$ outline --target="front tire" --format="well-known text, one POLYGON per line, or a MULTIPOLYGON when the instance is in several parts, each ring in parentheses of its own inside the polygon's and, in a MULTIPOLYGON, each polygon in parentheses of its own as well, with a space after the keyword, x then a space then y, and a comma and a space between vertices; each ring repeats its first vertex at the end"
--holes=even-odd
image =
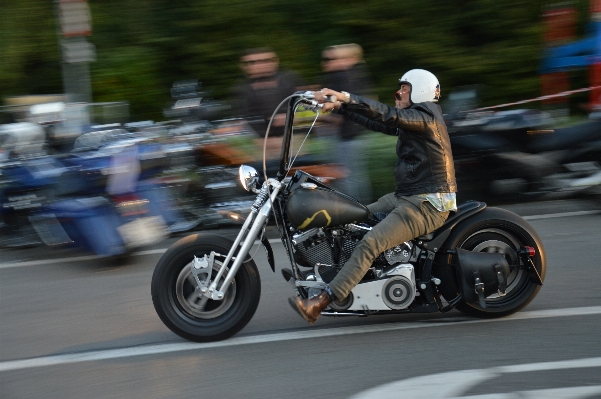
MULTIPOLYGON (((166 251, 157 264, 152 279, 151 288, 153 304, 158 315, 165 325, 176 334, 191 341, 206 342, 226 339, 237 333, 250 321, 258 306, 261 288, 259 273, 253 260, 249 258, 242 264, 230 286, 226 290, 224 299, 220 301, 212 300, 202 296, 192 274, 191 265, 194 256, 201 258, 212 251, 226 256, 234 242, 223 237, 211 234, 194 234, 186 237, 178 241, 166 251)), ((211 280, 215 277, 224 258, 215 257, 211 280)), ((207 275, 198 276, 201 280, 207 275)))
MULTIPOLYGON (((546 271, 546 260, 545 251, 540 238, 536 232, 524 219, 509 211, 497 208, 486 208, 485 210, 462 222, 454 228, 443 249, 454 249, 458 248, 478 252, 490 252, 503 253, 509 264, 514 265, 520 262, 517 252, 521 247, 528 246, 535 248, 534 264, 543 282, 546 271)), ((541 287, 532 280, 528 272, 523 269, 512 268, 507 280, 507 288, 505 297, 494 294, 486 298, 486 308, 482 308, 479 304, 463 302, 457 305, 457 309, 470 316, 482 318, 498 318, 512 314, 522 309, 530 303, 538 293, 541 287)), ((434 270, 437 276, 441 275, 441 292, 446 300, 450 300, 457 296, 459 292, 456 276, 453 266, 453 255, 441 260, 434 270)))

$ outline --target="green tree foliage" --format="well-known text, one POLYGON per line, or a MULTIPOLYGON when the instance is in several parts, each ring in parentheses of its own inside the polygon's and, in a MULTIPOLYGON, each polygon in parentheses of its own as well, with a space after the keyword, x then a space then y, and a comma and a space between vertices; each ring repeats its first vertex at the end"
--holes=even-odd
POLYGON ((60 92, 61 82, 61 75, 59 61, 60 57, 56 33, 56 26, 53 6, 50 2, 8 0, 0 4, 0 97, 28 94, 53 94, 60 92))
MULTIPOLYGON (((355 42, 363 46, 381 99, 388 102, 396 81, 404 71, 416 67, 432 70, 440 79, 444 94, 455 87, 475 83, 485 85, 483 104, 492 104, 528 98, 540 94, 538 70, 544 45, 542 13, 546 4, 542 1, 492 0, 439 1, 423 0, 354 0, 325 4, 321 1, 258 0, 253 2, 237 0, 90 0, 94 33, 88 38, 97 48, 97 61, 91 64, 94 101, 130 101, 134 119, 161 118, 161 110, 169 101, 169 88, 174 80, 198 78, 214 97, 225 100, 232 85, 240 76, 238 61, 241 51, 248 47, 270 46, 276 50, 284 67, 299 71, 310 84, 319 82, 319 54, 326 45, 355 42)), ((62 92, 60 60, 55 14, 52 2, 33 0, 3 0, 0 10, 0 96, 55 93, 62 92)), ((572 1, 580 10, 580 29, 587 20, 588 0, 572 1)))

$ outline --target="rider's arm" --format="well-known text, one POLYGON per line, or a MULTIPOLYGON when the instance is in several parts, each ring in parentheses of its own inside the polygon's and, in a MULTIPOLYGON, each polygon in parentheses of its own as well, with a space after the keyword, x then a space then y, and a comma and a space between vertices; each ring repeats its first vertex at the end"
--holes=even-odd
MULTIPOLYGON (((412 131, 426 131, 429 123, 433 121, 434 117, 428 109, 418 104, 406 109, 397 109, 366 97, 350 94, 350 101, 346 104, 343 103, 340 108, 335 112, 345 115, 352 113, 362 116, 369 120, 390 128, 412 131)), ((368 128, 365 124, 361 123, 368 128)))
POLYGON ((385 125, 377 121, 371 120, 364 116, 354 112, 346 110, 341 108, 332 112, 336 114, 342 115, 356 123, 363 126, 369 130, 383 133, 389 135, 398 136, 398 129, 391 127, 385 125))

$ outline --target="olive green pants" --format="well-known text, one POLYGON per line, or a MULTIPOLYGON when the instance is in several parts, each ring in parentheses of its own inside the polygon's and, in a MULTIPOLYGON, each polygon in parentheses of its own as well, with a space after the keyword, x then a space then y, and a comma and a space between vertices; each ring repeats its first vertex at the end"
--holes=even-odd
POLYGON ((396 197, 393 192, 382 197, 376 202, 367 206, 371 213, 381 212, 388 213, 387 217, 371 229, 358 244, 345 264, 337 275, 329 284, 330 289, 337 299, 344 299, 365 275, 378 255, 388 249, 419 236, 429 233, 442 226, 450 212, 440 212, 425 199, 417 196, 410 196, 396 197))

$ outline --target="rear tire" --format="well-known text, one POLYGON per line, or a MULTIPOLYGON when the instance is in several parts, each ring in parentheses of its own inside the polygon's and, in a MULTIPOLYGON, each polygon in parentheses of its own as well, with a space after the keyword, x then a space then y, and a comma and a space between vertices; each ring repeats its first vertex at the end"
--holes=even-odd
MULTIPOLYGON (((261 289, 259 274, 254 262, 249 258, 242 264, 230 286, 226 290, 224 299, 220 301, 212 300, 201 296, 191 271, 191 263, 194 256, 200 258, 214 251, 225 256, 232 246, 233 242, 226 238, 211 234, 194 234, 181 239, 168 249, 158 262, 152 278, 151 289, 154 307, 161 320, 171 331, 188 340, 199 342, 206 342, 226 339, 237 333, 250 321, 258 306, 261 289)), ((223 261, 223 257, 215 257, 211 279, 215 277, 223 261)))
MULTIPOLYGON (((516 250, 525 246, 533 247, 536 253, 532 260, 543 281, 546 273, 546 260, 544 248, 541 239, 533 228, 524 220, 514 213, 498 208, 486 208, 481 212, 462 222, 453 229, 442 250, 459 248, 479 252, 502 252, 510 265, 520 263, 516 250)), ((508 284, 505 297, 494 294, 486 298, 486 308, 482 308, 479 304, 463 302, 457 305, 457 309, 470 316, 482 318, 495 318, 502 317, 515 313, 526 306, 534 299, 541 287, 534 282, 526 270, 512 268, 511 272, 507 280, 508 284)), ((441 292, 446 300, 450 300, 456 297, 459 292, 456 274, 453 265, 453 255, 443 255, 433 271, 437 277, 441 278, 441 292)))

